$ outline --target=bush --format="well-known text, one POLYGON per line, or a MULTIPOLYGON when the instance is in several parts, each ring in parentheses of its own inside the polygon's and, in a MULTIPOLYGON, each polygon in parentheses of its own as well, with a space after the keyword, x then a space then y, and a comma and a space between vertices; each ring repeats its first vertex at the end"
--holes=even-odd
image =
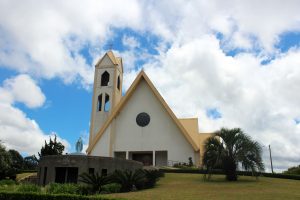
POLYGON ((103 186, 103 191, 107 193, 117 193, 121 192, 121 188, 122 186, 120 184, 116 183, 111 183, 103 186))
POLYGON ((181 162, 173 164, 173 167, 178 168, 185 168, 190 166, 188 164, 183 162, 181 162))
POLYGON ((2 179, 4 180, 0 180, 0 186, 9 185, 13 185, 17 183, 13 180, 11 179, 2 179))
POLYGON ((41 192, 41 187, 38 186, 33 184, 22 184, 17 187, 17 192, 29 193, 32 192, 38 193, 41 192))
POLYGON ((300 165, 298 166, 297 166, 289 168, 288 169, 288 170, 282 173, 286 174, 299 175, 300 175, 300 165))
POLYGON ((77 184, 72 184, 68 183, 66 184, 54 183, 50 183, 50 184, 46 186, 46 192, 52 194, 78 194, 80 193, 79 188, 77 184))
POLYGON ((159 178, 164 176, 163 172, 162 172, 158 170, 144 170, 145 176, 146 178, 144 184, 144 188, 150 188, 154 187, 156 183, 159 179, 159 178))
POLYGON ((296 175, 284 174, 278 174, 274 173, 276 174, 268 173, 262 173, 261 175, 265 177, 275 178, 290 179, 296 180, 300 180, 300 175, 296 175))
MULTIPOLYGON (((237 171, 238 176, 239 175, 246 176, 253 176, 253 175, 257 176, 261 176, 273 178, 280 178, 287 179, 300 180, 300 175, 281 174, 276 174, 259 172, 255 174, 254 174, 250 171, 237 171)), ((166 173, 181 173, 198 174, 207 174, 207 171, 202 169, 162 169, 160 170, 166 173)), ((212 170, 211 174, 216 174, 223 175, 225 174, 223 170, 212 170)))
POLYGON ((78 187, 77 194, 82 195, 92 195, 93 193, 90 187, 86 185, 84 185, 78 184, 77 187, 78 187))
POLYGON ((80 181, 86 184, 90 187, 92 192, 95 193, 100 193, 102 191, 102 187, 107 184, 111 183, 111 177, 103 174, 99 175, 98 173, 87 174, 89 173, 84 173, 80 175, 80 181))
POLYGON ((4 192, 0 192, 0 200, 117 200, 119 199, 115 199, 97 196, 97 197, 88 196, 84 196, 68 194, 52 194, 32 193, 18 193, 4 192))
POLYGON ((134 191, 138 185, 143 185, 143 183, 145 180, 145 175, 143 170, 129 171, 131 170, 120 171, 122 170, 116 170, 112 176, 113 182, 121 185, 121 192, 123 192, 134 191))

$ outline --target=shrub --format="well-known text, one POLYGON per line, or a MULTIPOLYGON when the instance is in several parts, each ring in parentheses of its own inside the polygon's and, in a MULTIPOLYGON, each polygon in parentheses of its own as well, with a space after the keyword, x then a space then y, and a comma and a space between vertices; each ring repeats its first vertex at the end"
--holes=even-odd
POLYGON ((111 183, 111 178, 110 176, 106 176, 102 174, 101 175, 97 174, 99 173, 93 174, 84 173, 80 175, 80 181, 89 185, 93 193, 100 193, 102 191, 102 187, 107 184, 111 183))
POLYGON ((11 179, 2 179, 4 180, 0 180, 0 186, 9 185, 13 185, 17 183, 13 180, 11 179))
POLYGON ((296 180, 300 180, 300 175, 296 175, 284 174, 279 174, 265 173, 261 173, 262 176, 266 177, 275 178, 290 179, 296 180))
POLYGON ((146 178, 144 184, 144 188, 150 188, 154 187, 156 183, 159 179, 161 177, 164 175, 161 171, 157 170, 144 170, 145 176, 146 178))
POLYGON ((78 187, 77 192, 77 194, 82 195, 89 195, 93 194, 93 193, 90 187, 86 185, 84 185, 78 184, 77 187, 78 187))
POLYGON ((33 184, 22 184, 17 187, 17 192, 29 193, 32 192, 38 193, 41 192, 41 187, 38 186, 33 184))
POLYGON ((107 193, 117 193, 121 192, 121 188, 122 186, 120 184, 116 183, 111 183, 103 186, 103 191, 105 191, 107 193))
POLYGON ((143 185, 143 183, 145 180, 145 175, 143 171, 143 170, 130 171, 128 170, 123 171, 119 170, 116 170, 113 175, 113 182, 117 183, 121 185, 121 192, 126 192, 135 190, 137 185, 143 185))
POLYGON ((173 167, 178 168, 182 168, 189 167, 189 165, 188 164, 183 162, 181 162, 173 164, 173 167))
POLYGON ((50 184, 46 186, 46 191, 47 193, 56 194, 78 194, 79 192, 78 185, 76 184, 72 184, 68 183, 66 184, 54 183, 50 183, 50 184))
POLYGON ((288 168, 288 170, 283 172, 285 174, 300 175, 300 164, 299 166, 295 166, 295 167, 288 168))

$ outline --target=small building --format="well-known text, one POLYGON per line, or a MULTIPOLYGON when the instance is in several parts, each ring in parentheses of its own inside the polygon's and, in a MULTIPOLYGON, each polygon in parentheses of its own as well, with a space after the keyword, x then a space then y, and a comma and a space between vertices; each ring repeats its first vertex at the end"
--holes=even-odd
POLYGON ((124 96, 122 96, 123 74, 123 63, 121 58, 114 55, 112 51, 108 51, 98 62, 95 67, 93 94, 89 143, 87 151, 88 155, 120 158, 139 161, 145 165, 162 166, 171 165, 178 162, 183 162, 187 163, 190 157, 194 164, 200 167, 202 166, 202 158, 204 151, 204 143, 205 139, 212 135, 209 133, 199 133, 198 128, 198 118, 193 118, 179 119, 175 115, 166 102, 157 90, 143 69, 138 75, 124 96))
POLYGON ((62 183, 75 183, 80 182, 79 175, 83 173, 90 173, 88 174, 96 173, 105 175, 113 172, 116 170, 129 170, 133 171, 142 168, 142 163, 130 160, 126 160, 117 158, 103 157, 96 156, 78 155, 53 155, 49 156, 43 156, 39 162, 38 179, 38 185, 46 185, 51 182, 62 183))

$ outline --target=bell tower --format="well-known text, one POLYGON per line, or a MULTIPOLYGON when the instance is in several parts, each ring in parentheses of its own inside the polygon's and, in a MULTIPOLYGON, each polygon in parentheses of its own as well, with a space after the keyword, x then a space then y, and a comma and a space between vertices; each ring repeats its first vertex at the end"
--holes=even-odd
POLYGON ((90 136, 89 143, 91 144, 94 138, 101 128, 109 116, 112 112, 112 111, 121 99, 122 95, 123 68, 122 59, 119 57, 115 57, 112 51, 108 51, 97 63, 95 66, 94 81, 92 103, 92 108, 90 124, 90 136))

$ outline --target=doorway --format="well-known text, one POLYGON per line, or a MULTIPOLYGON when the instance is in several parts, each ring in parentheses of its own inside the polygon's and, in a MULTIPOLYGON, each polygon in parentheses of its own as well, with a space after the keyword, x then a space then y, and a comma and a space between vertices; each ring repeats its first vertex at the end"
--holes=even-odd
POLYGON ((151 152, 132 152, 131 155, 132 153, 131 157, 132 155, 132 160, 139 161, 137 162, 142 162, 144 166, 152 166, 153 164, 153 153, 151 152))

